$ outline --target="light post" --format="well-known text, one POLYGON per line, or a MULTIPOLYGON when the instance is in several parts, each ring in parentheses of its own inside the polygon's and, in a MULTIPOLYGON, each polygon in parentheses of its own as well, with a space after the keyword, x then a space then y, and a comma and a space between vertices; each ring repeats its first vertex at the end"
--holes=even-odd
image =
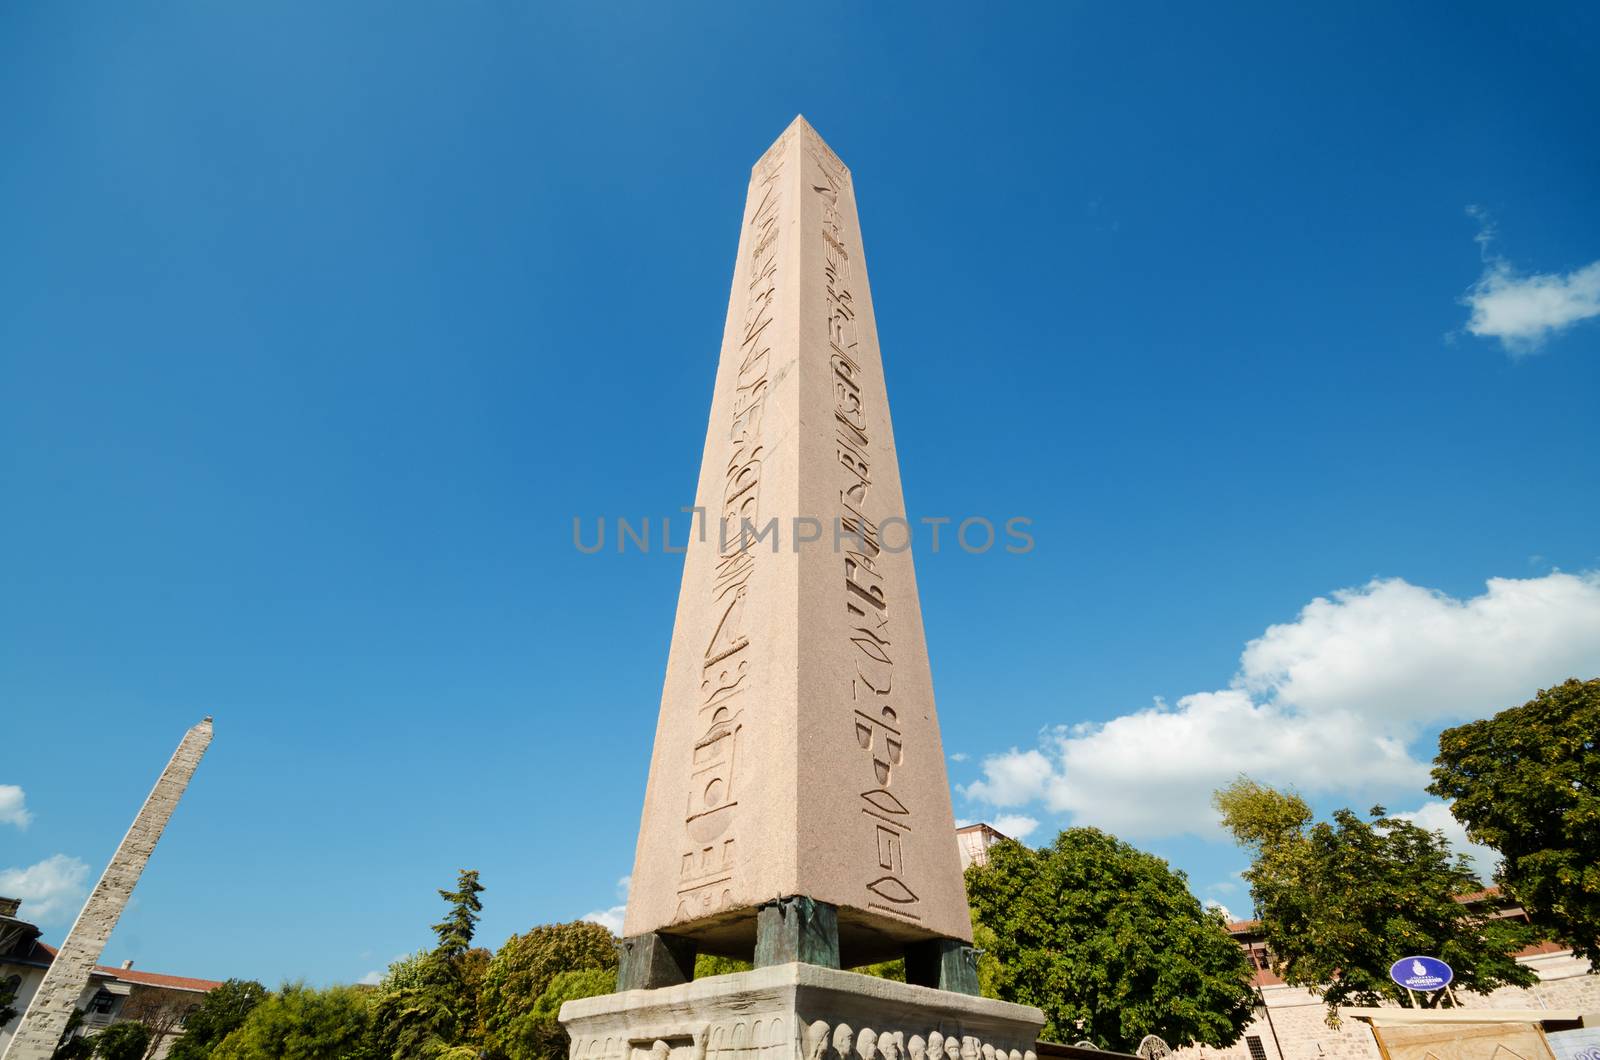
POLYGON ((1275 1029, 1270 1010, 1259 983, 1256 987, 1256 1001, 1253 1007, 1253 1014, 1258 1019, 1266 1018, 1280 1060, 1285 1060, 1283 1051, 1275 1029))

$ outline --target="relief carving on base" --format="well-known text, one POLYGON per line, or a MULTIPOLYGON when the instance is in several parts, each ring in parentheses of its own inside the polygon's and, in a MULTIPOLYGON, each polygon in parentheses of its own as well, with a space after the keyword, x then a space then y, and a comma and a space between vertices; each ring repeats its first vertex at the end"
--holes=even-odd
POLYGON ((711 1022, 673 1034, 632 1039, 615 1037, 573 1038, 570 1060, 1038 1060, 1034 1051, 1009 1048, 969 1035, 945 1034, 935 1028, 923 1032, 912 1026, 879 1031, 865 1025, 857 1031, 847 1022, 832 1023, 820 1019, 805 1023, 776 1012, 769 1016, 740 1016, 711 1022))

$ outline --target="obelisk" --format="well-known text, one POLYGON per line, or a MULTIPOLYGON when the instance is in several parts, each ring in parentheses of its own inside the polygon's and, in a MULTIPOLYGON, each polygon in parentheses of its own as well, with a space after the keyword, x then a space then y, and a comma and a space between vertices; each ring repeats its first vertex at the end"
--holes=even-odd
POLYGON ((209 715, 185 734, 94 888, 47 971, 1 1060, 49 1060, 101 955, 153 851, 212 739, 212 719, 209 715))
POLYGON ((753 167, 696 496, 705 518, 688 543, 627 908, 617 994, 565 1003, 560 1013, 578 1060, 1027 1060, 1044 1015, 1037 1009, 979 997, 976 969, 884 379, 850 171, 802 117, 797 118, 753 167), (754 970, 693 980, 699 952, 754 958, 754 970), (841 970, 903 955, 904 984, 841 970))
POLYGON ((971 937, 885 385, 850 171, 803 118, 797 118, 752 170, 697 494, 703 519, 688 544, 627 909, 624 979, 634 985, 656 984, 690 949, 779 962, 798 947, 812 963, 854 965, 913 953, 924 968, 971 937))

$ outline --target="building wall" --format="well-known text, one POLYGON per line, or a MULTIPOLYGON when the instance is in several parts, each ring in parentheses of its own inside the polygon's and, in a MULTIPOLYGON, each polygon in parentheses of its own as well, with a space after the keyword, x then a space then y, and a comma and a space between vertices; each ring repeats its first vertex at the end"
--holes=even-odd
POLYGON ((973 864, 986 865, 988 861, 988 851, 995 843, 1008 838, 986 824, 980 823, 959 828, 955 832, 961 869, 964 871, 973 864))

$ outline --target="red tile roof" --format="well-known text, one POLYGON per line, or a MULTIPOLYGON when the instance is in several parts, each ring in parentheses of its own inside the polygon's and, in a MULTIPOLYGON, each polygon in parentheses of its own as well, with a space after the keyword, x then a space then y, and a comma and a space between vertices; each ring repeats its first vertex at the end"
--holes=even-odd
MULTIPOLYGON (((95 973, 109 976, 128 983, 170 989, 207 992, 221 985, 220 981, 188 977, 175 976, 132 969, 108 966, 96 966, 95 973)), ((36 945, 53 959, 58 952, 56 947, 39 941, 36 945)))
POLYGON ((207 992, 220 986, 221 982, 198 978, 175 976, 129 969, 114 968, 101 966, 98 970, 113 975, 121 981, 148 986, 199 992, 207 992))

